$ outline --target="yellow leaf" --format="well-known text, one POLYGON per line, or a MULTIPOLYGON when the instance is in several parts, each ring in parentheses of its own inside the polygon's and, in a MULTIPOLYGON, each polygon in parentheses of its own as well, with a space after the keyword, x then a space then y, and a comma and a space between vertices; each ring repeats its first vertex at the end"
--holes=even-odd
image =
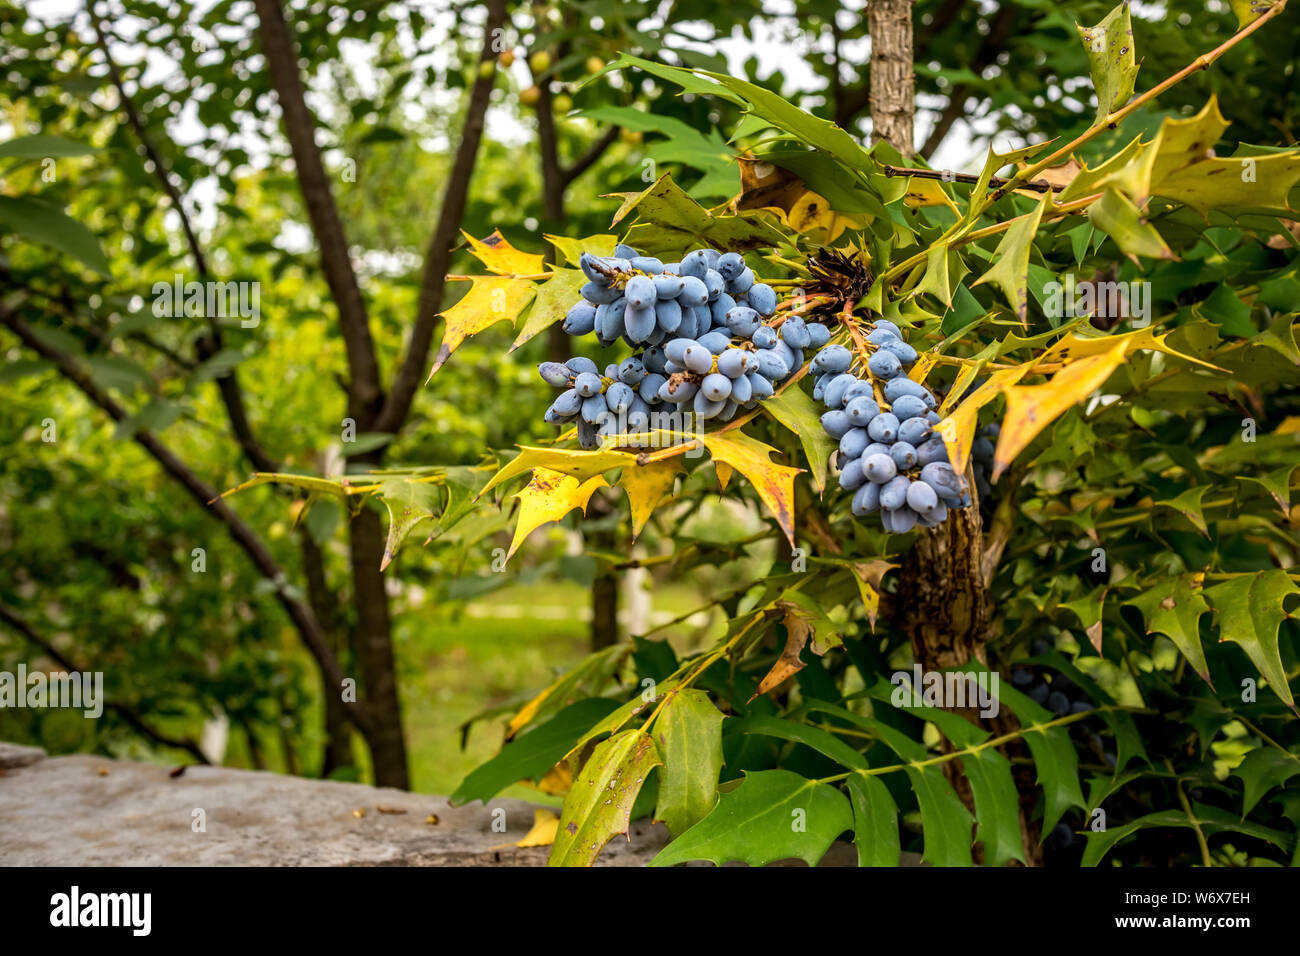
POLYGON ((1041 385, 1009 387, 1005 389, 1007 405, 995 454, 993 476, 997 477, 1007 466, 1043 429, 1068 408, 1096 391, 1125 359, 1125 342, 1114 342, 1109 351, 1079 359, 1058 372, 1046 383, 1041 385))
POLYGON ((544 238, 558 251, 562 254, 567 262, 576 267, 583 252, 589 252, 595 255, 605 257, 612 256, 618 240, 616 236, 609 234, 595 235, 581 239, 546 234, 544 238))
POLYGON ((947 414, 965 392, 970 384, 982 370, 984 366, 984 361, 976 361, 962 366, 951 388, 938 409, 938 413, 942 416, 947 414))
POLYGON ((513 247, 498 231, 494 232, 484 240, 477 240, 468 234, 464 233, 473 254, 492 272, 502 276, 529 276, 541 274, 544 268, 544 256, 524 252, 513 247))
POLYGON ((864 562, 851 564, 870 626, 873 632, 878 615, 880 600, 879 588, 884 575, 890 569, 899 567, 899 565, 880 559, 874 559, 864 562))
POLYGON ((572 771, 568 762, 562 761, 549 770, 536 784, 536 789, 551 795, 560 796, 566 794, 572 785, 572 771))
POLYGON ((675 458, 642 465, 629 465, 624 468, 617 483, 624 488, 628 496, 631 513, 633 540, 637 538, 664 495, 671 491, 680 468, 675 458))
POLYGON ((543 808, 536 808, 534 816, 534 824, 528 833, 514 845, 521 847, 550 846, 554 842, 560 819, 559 815, 550 810, 543 808))
POLYGON ((534 814, 534 822, 532 827, 526 835, 517 842, 502 844, 490 847, 489 850, 496 851, 513 847, 525 848, 553 845, 560 820, 558 815, 546 808, 536 808, 534 814))
POLYGON ((540 467, 584 480, 613 469, 636 466, 636 456, 625 452, 610 450, 590 450, 520 446, 520 454, 501 468, 480 493, 479 497, 512 478, 540 467))
POLYGON ((725 491, 728 484, 733 473, 733 469, 728 465, 720 461, 714 461, 715 474, 719 482, 720 490, 725 491))
POLYGON ((943 188, 940 181, 932 179, 913 176, 908 178, 907 190, 903 197, 904 204, 912 208, 939 206, 948 206, 954 213, 958 213, 958 209, 952 199, 943 188))
POLYGON ((998 396, 1006 388, 1018 381, 1029 371, 1023 367, 997 370, 936 427, 948 450, 951 466, 958 475, 964 474, 967 466, 979 410, 998 396))
POLYGON ((930 371, 938 364, 939 357, 937 353, 928 351, 921 354, 909 372, 908 377, 919 384, 923 384, 930 371))
POLYGON ((465 339, 484 330, 497 322, 515 320, 535 296, 535 284, 531 280, 497 276, 477 276, 471 278, 472 288, 457 303, 443 313, 445 324, 444 336, 430 373, 430 378, 438 371, 465 339))
POLYGON ((822 232, 824 242, 833 242, 850 226, 861 226, 861 220, 846 214, 835 212, 825 198, 810 190, 805 190, 785 215, 788 226, 797 232, 804 235, 818 231, 822 232))
POLYGON ((514 496, 520 500, 516 531, 506 559, 511 557, 526 537, 534 530, 544 524, 559 520, 576 508, 581 508, 584 512, 592 494, 599 488, 608 486, 605 480, 598 475, 584 483, 575 478, 544 468, 536 468, 529 484, 514 496))
POLYGON ((772 513, 793 547, 794 543, 794 477, 803 470, 771 463, 768 456, 777 450, 737 431, 704 435, 703 440, 716 465, 720 462, 740 472, 752 483, 760 498, 772 513))
POLYGON ((1157 335, 1153 327, 1117 335, 1080 336, 1076 331, 1067 334, 1038 356, 1035 364, 1039 366, 1071 362, 1078 359, 1107 353, 1117 344, 1122 345, 1124 357, 1137 350, 1153 350, 1169 354, 1211 370, 1227 373, 1227 370, 1185 354, 1166 344, 1169 333, 1157 335))

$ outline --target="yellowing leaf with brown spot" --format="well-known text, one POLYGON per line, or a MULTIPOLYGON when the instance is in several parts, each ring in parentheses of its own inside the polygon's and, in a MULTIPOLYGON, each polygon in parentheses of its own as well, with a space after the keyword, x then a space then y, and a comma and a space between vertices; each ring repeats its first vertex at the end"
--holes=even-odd
POLYGON ((1214 371, 1223 372, 1227 370, 1181 352, 1166 344, 1169 333, 1158 336, 1153 328, 1147 328, 1117 335, 1082 336, 1072 331, 1038 356, 1035 364, 1040 367, 1053 364, 1073 362, 1078 359, 1107 353, 1118 344, 1122 346, 1124 356, 1140 350, 1150 350, 1159 351, 1214 371))
POLYGON ((928 351, 921 354, 908 373, 908 377, 919 384, 923 384, 930 371, 938 364, 939 357, 937 353, 928 351))
POLYGON ((537 467, 529 484, 514 496, 520 500, 516 531, 506 559, 510 558, 530 533, 541 525, 561 519, 577 507, 585 511, 591 496, 598 488, 608 485, 599 475, 584 482, 559 472, 537 467))
POLYGON ((788 225, 802 236, 819 231, 824 242, 834 242, 848 227, 862 227, 862 219, 834 211, 829 202, 817 193, 807 190, 798 199, 785 216, 788 225))
POLYGON ((617 484, 624 488, 628 496, 631 514, 633 540, 638 537, 661 500, 673 487, 676 476, 681 469, 676 460, 671 459, 642 465, 629 465, 623 469, 617 484))
POLYGON ((948 206, 954 213, 958 213, 958 209, 952 199, 943 188, 941 182, 933 179, 916 177, 909 177, 906 193, 903 198, 905 205, 914 208, 938 206, 948 206))
POLYGON ((760 498, 772 513, 793 547, 794 543, 794 477, 803 470, 772 463, 768 457, 777 450, 736 430, 731 432, 707 434, 702 437, 716 465, 720 462, 740 472, 752 483, 760 498))
POLYGON ((1077 360, 1052 376, 1048 382, 1041 385, 1006 387, 1007 406, 996 449, 993 474, 996 479, 1009 464, 1043 429, 1071 406, 1084 399, 1100 388, 1125 358, 1126 351, 1125 342, 1115 342, 1108 351, 1077 360))
POLYGON ((949 462, 959 476, 965 473, 980 409, 993 400, 1006 388, 1018 381, 1029 371, 1025 366, 1009 369, 999 369, 992 374, 989 379, 962 402, 957 409, 946 417, 936 426, 936 430, 944 442, 949 454, 949 462))
POLYGON ((814 628, 808 613, 795 605, 785 604, 782 621, 787 631, 787 642, 780 656, 760 682, 750 701, 774 689, 805 666, 800 656, 802 650, 814 633, 814 628))
POLYGON ((477 276, 471 278, 472 288, 456 304, 442 314, 445 324, 443 339, 430 373, 430 379, 466 339, 501 321, 514 322, 536 295, 535 283, 529 280, 498 276, 477 276))
POLYGON ((473 254, 492 272, 502 276, 529 276, 542 274, 544 270, 544 256, 525 252, 512 247, 499 231, 494 231, 489 237, 480 241, 463 232, 473 254))

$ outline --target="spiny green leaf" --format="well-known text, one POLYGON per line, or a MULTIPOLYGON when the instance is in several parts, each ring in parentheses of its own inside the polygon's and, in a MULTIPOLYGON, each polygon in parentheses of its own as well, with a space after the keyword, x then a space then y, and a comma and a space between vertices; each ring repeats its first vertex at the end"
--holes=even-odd
POLYGON ((1232 775, 1240 778, 1244 785, 1242 816, 1247 816, 1269 790, 1283 785, 1292 777, 1300 773, 1300 756, 1268 746, 1262 746, 1247 754, 1243 761, 1231 771, 1232 775))
POLYGON ((685 689, 674 693, 656 720, 652 732, 664 761, 659 777, 658 800, 654 818, 664 821, 673 836, 679 836, 705 816, 716 802, 718 780, 723 761, 721 728, 724 717, 704 691, 685 689))
POLYGON ((705 818, 662 850, 648 865, 659 867, 704 859, 720 865, 734 860, 758 867, 782 859, 800 859, 814 867, 841 833, 853 829, 854 819, 849 801, 836 788, 784 770, 749 771, 737 789, 721 795, 715 807, 705 818))
POLYGON ((1300 593, 1300 589, 1284 570, 1274 570, 1234 578, 1205 590, 1205 598, 1216 613, 1216 622, 1220 630, 1220 641, 1230 641, 1240 645, 1277 695, 1294 711, 1295 703, 1281 659, 1278 634, 1281 623, 1288 615, 1284 608, 1286 597, 1300 593))
POLYGON ((896 805, 888 789, 878 776, 852 773, 846 782, 853 810, 855 839, 860 867, 896 867, 900 864, 901 853, 896 805))
POLYGON ((999 288, 1022 323, 1026 321, 1028 305, 1028 272, 1030 248, 1051 195, 1047 192, 1031 214, 1015 222, 1004 234, 993 254, 993 266, 971 285, 991 283, 999 288))
POLYGON ((1170 639, 1202 678, 1212 685, 1207 663, 1200 639, 1198 625, 1202 614, 1210 609, 1192 576, 1187 575, 1167 580, 1124 603, 1135 607, 1143 614, 1148 633, 1163 633, 1170 639))

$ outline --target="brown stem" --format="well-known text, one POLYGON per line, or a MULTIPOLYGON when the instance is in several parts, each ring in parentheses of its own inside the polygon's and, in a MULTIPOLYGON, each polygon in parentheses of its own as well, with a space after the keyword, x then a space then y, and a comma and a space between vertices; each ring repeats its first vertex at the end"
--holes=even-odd
MULTIPOLYGON (((886 177, 903 176, 931 180, 977 184, 981 178, 974 174, 959 173, 948 170, 939 170, 905 167, 897 167, 887 164, 882 167, 886 177)), ((1041 180, 1019 184, 1016 189, 1046 192, 1054 188, 1049 182, 1041 180)), ((992 176, 988 184, 991 188, 1006 185, 1010 180, 992 176)))

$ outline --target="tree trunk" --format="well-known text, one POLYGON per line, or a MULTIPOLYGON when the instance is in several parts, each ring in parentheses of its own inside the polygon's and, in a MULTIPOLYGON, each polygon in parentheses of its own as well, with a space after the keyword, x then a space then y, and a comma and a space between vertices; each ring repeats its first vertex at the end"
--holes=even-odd
POLYGON ((364 700, 374 722, 366 736, 370 752, 376 785, 409 789, 409 780, 393 654, 387 591, 380 568, 385 546, 385 536, 379 513, 373 507, 363 507, 349 524, 349 534, 356 618, 355 647, 364 687, 364 700))
POLYGON ((914 98, 912 0, 872 0, 868 6, 868 26, 871 39, 870 75, 870 98, 873 142, 885 140, 907 158, 914 155, 913 144, 914 98))

